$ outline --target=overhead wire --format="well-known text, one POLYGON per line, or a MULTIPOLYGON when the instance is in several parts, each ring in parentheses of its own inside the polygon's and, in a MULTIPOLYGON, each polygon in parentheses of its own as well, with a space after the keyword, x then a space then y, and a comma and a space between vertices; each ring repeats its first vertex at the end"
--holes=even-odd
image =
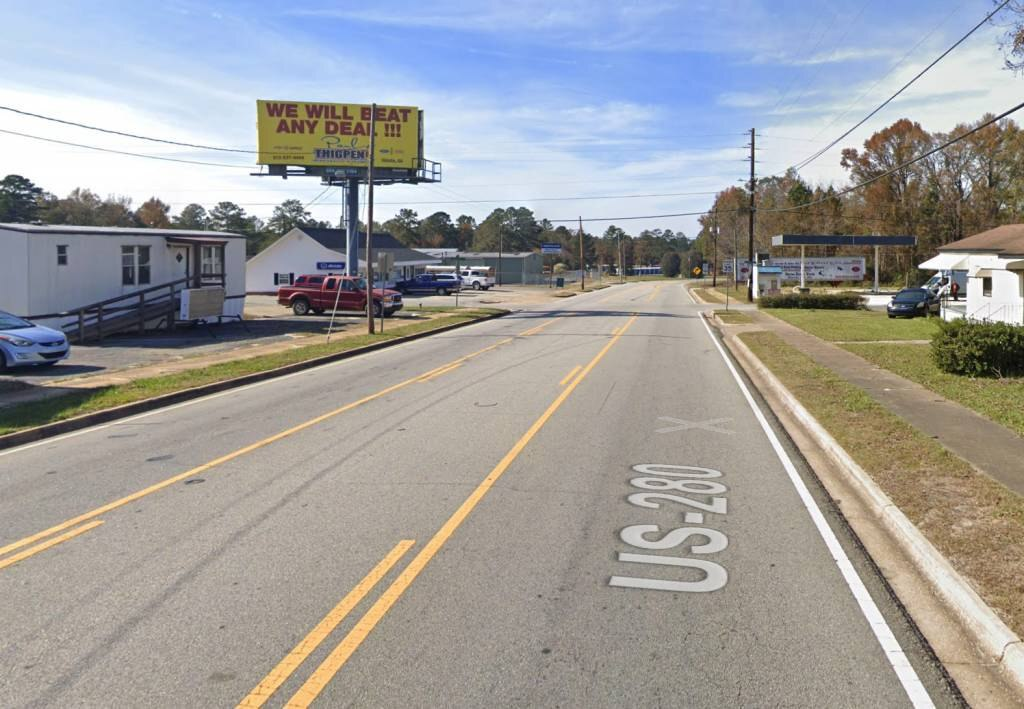
POLYGON ((0 133, 51 143, 101 152, 147 159, 187 164, 242 169, 252 169, 247 165, 219 163, 153 155, 113 149, 44 137, 0 128, 0 133))
POLYGON ((998 115, 961 134, 922 154, 858 184, 836 192, 825 197, 805 204, 792 207, 778 208, 758 209, 759 212, 785 212, 794 211, 826 202, 862 188, 899 171, 953 145, 1024 108, 1024 101, 998 115))
POLYGON ((1007 6, 1011 0, 1005 0, 979 22, 894 93, 859 121, 841 135, 808 157, 790 167, 797 170, 807 166, 852 133, 884 108, 918 80, 983 26, 997 13, 1007 6))
POLYGON ((249 154, 257 154, 256 150, 230 148, 183 142, 120 131, 67 120, 23 110, 8 106, 0 105, 1 110, 25 116, 103 133, 164 144, 214 151, 249 154))

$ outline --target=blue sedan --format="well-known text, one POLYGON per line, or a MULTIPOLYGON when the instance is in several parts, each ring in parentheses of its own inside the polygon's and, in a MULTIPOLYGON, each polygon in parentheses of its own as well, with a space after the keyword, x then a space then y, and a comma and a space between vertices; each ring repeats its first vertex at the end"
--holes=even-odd
POLYGON ((45 366, 52 365, 68 357, 70 348, 67 338, 62 332, 46 327, 40 326, 0 310, 0 371, 16 366, 37 365, 45 366))

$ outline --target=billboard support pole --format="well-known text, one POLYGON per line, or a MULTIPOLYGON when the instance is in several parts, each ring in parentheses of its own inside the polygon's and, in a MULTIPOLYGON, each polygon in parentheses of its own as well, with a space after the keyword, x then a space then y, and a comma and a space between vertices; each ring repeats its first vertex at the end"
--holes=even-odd
POLYGON ((347 213, 346 236, 346 266, 345 273, 349 276, 358 276, 358 252, 359 248, 358 237, 359 199, 359 181, 357 177, 347 179, 346 183, 347 213))
POLYGON ((372 103, 371 108, 370 133, 370 144, 368 158, 367 189, 367 225, 365 255, 367 277, 366 281, 367 293, 366 313, 367 317, 367 331, 371 336, 375 331, 375 325, 373 295, 373 278, 374 274, 372 248, 374 193, 374 164, 376 116, 377 103, 372 103))

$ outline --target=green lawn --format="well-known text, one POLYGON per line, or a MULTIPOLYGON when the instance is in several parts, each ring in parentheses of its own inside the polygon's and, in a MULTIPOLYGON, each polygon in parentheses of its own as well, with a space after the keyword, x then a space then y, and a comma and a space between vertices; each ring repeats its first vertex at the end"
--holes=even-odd
MULTIPOLYGON (((836 375, 769 332, 754 332, 738 335, 941 552, 969 580, 988 604, 1018 633, 1024 632, 1024 595, 1019 590, 1024 573, 1024 499, 975 469, 869 397, 864 391, 836 375)), ((901 351, 915 347, 911 345, 889 345, 901 351)))
POLYGON ((938 330, 938 318, 890 319, 885 313, 862 310, 812 310, 776 308, 762 310, 827 341, 839 341, 862 342, 894 340, 930 340, 938 330))
POLYGON ((869 343, 845 344, 846 349, 881 367, 920 384, 933 391, 1015 431, 1024 437, 1024 378, 972 378, 946 373, 938 369, 930 357, 930 345, 869 343))
POLYGON ((199 386, 268 370, 330 354, 346 351, 373 343, 431 330, 444 326, 472 320, 502 311, 488 308, 460 309, 456 312, 429 320, 396 326, 391 321, 386 325, 385 334, 340 337, 328 344, 319 343, 280 352, 235 360, 161 376, 139 379, 126 384, 78 391, 52 398, 11 407, 0 410, 0 435, 12 432, 199 386))

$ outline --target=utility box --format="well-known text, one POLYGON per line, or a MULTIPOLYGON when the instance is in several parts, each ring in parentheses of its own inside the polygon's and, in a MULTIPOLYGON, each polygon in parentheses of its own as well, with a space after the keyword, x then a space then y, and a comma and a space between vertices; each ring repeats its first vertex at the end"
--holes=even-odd
POLYGON ((195 321, 222 317, 225 298, 225 289, 221 287, 206 287, 208 288, 190 289, 182 290, 180 294, 179 319, 183 321, 195 321))

